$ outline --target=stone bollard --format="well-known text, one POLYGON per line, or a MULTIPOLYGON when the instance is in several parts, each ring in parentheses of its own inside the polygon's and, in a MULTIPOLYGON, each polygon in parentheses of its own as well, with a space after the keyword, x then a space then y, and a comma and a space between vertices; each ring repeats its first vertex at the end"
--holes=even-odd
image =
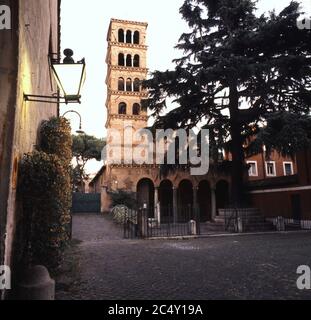
POLYGON ((17 286, 17 294, 19 300, 55 300, 55 280, 51 279, 48 271, 44 266, 34 266, 27 269, 24 273, 22 278, 17 286))
POLYGON ((281 232, 284 231, 285 231, 285 221, 283 217, 279 216, 278 216, 276 221, 276 225, 277 231, 281 232))
POLYGON ((194 220, 190 220, 189 223, 189 231, 190 235, 197 235, 197 233, 196 222, 194 220))
POLYGON ((242 233, 244 232, 243 227, 243 219, 242 217, 238 217, 237 220, 237 229, 238 233, 242 233))
POLYGON ((141 215, 141 219, 139 224, 140 226, 140 236, 144 238, 147 237, 148 237, 148 220, 147 215, 145 211, 142 211, 141 215))

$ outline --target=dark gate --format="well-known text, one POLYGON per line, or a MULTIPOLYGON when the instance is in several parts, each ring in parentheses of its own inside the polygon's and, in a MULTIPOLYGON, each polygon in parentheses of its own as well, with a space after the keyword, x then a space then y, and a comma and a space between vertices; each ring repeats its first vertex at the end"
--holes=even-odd
POLYGON ((77 193, 73 193, 73 197, 72 210, 73 213, 100 213, 101 209, 101 195, 99 194, 89 194, 77 193))

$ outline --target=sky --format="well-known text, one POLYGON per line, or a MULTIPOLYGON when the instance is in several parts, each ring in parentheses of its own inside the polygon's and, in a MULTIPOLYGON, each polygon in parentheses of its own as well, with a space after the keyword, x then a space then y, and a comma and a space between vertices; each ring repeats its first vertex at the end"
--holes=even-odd
MULTIPOLYGON (((106 99, 106 90, 105 81, 107 70, 105 62, 107 49, 107 32, 111 18, 148 22, 147 40, 148 50, 148 58, 147 62, 149 71, 169 69, 173 67, 172 60, 181 55, 174 47, 181 34, 187 30, 188 26, 181 18, 179 9, 185 0, 159 0, 155 1, 145 0, 116 0, 112 1, 102 0, 62 0, 61 15, 61 37, 62 49, 69 48, 73 49, 76 61, 86 58, 87 77, 82 93, 82 105, 61 106, 61 115, 70 109, 81 113, 83 130, 88 134, 101 138, 105 137, 106 109, 105 105, 106 99)), ((291 2, 288 0, 259 0, 257 5, 259 13, 270 11, 274 9, 278 12, 291 2)), ((73 132, 79 129, 79 117, 72 112, 65 116, 70 120, 73 132)), ((96 173, 102 165, 92 160, 87 167, 87 173, 96 173)), ((301 0, 304 11, 311 15, 311 0, 301 0)))

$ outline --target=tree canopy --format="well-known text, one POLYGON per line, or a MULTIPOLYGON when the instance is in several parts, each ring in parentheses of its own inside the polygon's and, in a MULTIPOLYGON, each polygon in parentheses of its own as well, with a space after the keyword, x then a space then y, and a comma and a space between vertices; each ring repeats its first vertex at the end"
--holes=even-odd
POLYGON ((191 128, 198 125, 209 130, 212 138, 211 144, 217 149, 227 148, 232 153, 232 204, 240 206, 243 202, 243 179, 245 171, 245 153, 244 146, 248 144, 251 138, 259 132, 270 114, 284 111, 301 115, 310 113, 311 99, 311 30, 297 28, 297 21, 301 14, 298 2, 292 2, 278 14, 274 12, 256 17, 256 2, 249 0, 186 0, 179 12, 189 25, 191 32, 182 34, 176 47, 183 52, 183 56, 175 60, 176 68, 163 72, 155 71, 149 80, 144 81, 144 86, 150 93, 149 98, 143 101, 143 106, 150 109, 155 119, 154 127, 169 128, 191 128), (168 103, 173 98, 177 107, 163 115, 163 111, 167 111, 168 103))
POLYGON ((104 139, 99 139, 93 136, 87 135, 73 135, 73 143, 72 148, 73 156, 76 162, 76 165, 72 173, 73 179, 73 183, 74 187, 81 186, 83 182, 88 176, 85 172, 85 167, 88 161, 94 159, 100 162, 101 158, 101 154, 106 142, 104 139))

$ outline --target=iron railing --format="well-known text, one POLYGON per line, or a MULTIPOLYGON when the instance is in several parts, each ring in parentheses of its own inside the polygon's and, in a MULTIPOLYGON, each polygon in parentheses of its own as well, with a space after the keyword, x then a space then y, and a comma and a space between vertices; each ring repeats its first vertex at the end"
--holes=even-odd
POLYGON ((156 210, 152 211, 148 208, 142 208, 136 211, 130 209, 124 219, 123 225, 124 227, 124 238, 128 239, 131 238, 148 238, 171 237, 187 236, 200 234, 200 226, 199 211, 191 206, 180 208, 174 212, 173 207, 161 207, 161 218, 157 217, 154 213, 156 210))

